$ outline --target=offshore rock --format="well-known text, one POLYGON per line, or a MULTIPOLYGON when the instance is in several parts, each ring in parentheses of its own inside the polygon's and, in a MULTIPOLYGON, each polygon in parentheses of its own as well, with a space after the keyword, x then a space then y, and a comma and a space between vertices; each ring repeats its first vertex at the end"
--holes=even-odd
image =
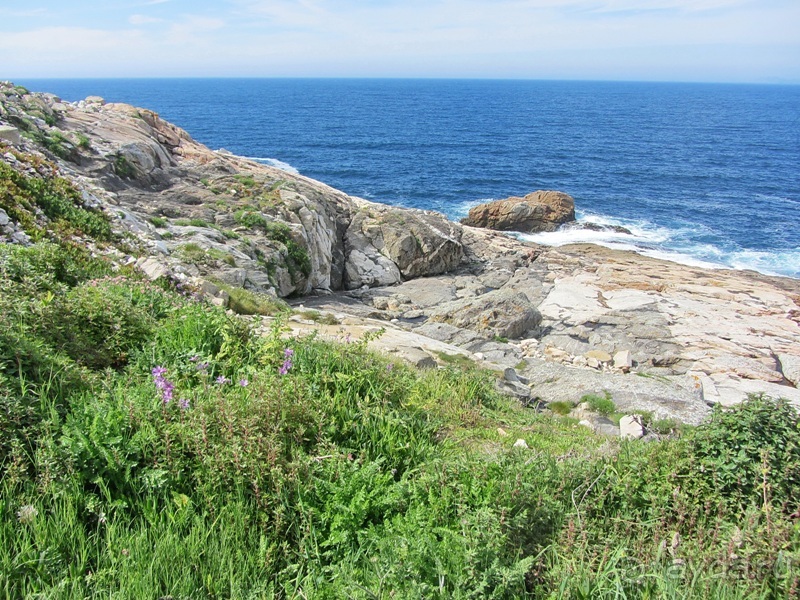
POLYGON ((524 198, 512 197, 479 205, 470 209, 468 217, 460 221, 466 225, 504 231, 516 231, 530 233, 555 231, 561 225, 575 220, 574 199, 567 194, 556 191, 540 191, 527 194, 524 198))

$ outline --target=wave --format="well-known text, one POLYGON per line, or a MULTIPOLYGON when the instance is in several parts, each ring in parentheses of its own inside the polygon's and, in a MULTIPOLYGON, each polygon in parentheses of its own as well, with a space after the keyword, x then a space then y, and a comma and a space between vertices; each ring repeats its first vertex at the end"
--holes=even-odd
POLYGON ((250 156, 244 156, 242 157, 263 164, 274 167, 292 174, 299 175, 300 173, 298 169, 287 163, 275 158, 254 157, 250 156))
POLYGON ((691 266, 714 269, 727 268, 739 270, 754 270, 764 274, 800 278, 800 248, 769 251, 745 249, 738 247, 724 247, 720 244, 707 241, 709 237, 707 229, 700 225, 688 225, 671 228, 656 225, 646 220, 619 219, 603 215, 577 212, 577 224, 551 232, 519 235, 520 239, 551 246, 581 243, 591 243, 615 249, 633 251, 650 257, 668 260, 691 266))

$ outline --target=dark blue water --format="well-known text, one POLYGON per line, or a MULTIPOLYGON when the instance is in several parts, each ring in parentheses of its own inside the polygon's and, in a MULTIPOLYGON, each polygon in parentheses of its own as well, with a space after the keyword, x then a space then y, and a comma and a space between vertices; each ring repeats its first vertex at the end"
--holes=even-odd
POLYGON ((36 91, 49 91, 73 101, 92 94, 149 108, 189 131, 199 142, 246 156, 283 161, 305 174, 355 195, 387 203, 438 210, 454 218, 463 216, 470 206, 486 199, 520 195, 539 189, 558 189, 575 196, 580 220, 627 226, 634 235, 568 231, 534 237, 542 242, 593 241, 676 258, 800 277, 800 86, 761 86, 704 84, 452 80, 154 79, 150 80, 40 80, 18 81, 36 91))

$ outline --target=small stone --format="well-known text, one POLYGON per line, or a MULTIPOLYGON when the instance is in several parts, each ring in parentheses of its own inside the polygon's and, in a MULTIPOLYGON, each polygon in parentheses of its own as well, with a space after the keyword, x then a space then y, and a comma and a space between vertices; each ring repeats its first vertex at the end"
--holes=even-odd
POLYGON ((572 364, 577 367, 583 367, 587 366, 587 359, 583 356, 575 356, 572 361, 572 364))
POLYGON ((601 363, 608 363, 612 361, 612 357, 609 353, 602 350, 591 350, 584 355, 588 359, 594 358, 601 363))
POLYGON ((7 214, 4 210, 0 208, 0 227, 8 224, 10 220, 9 216, 7 214))
POLYGON ((614 367, 623 370, 629 370, 632 366, 632 360, 630 351, 626 350, 617 352, 614 356, 613 361, 614 367))
POLYGON ((627 439, 638 439, 644 436, 644 429, 641 423, 641 417, 633 415, 626 415, 620 418, 619 431, 620 437, 627 439))
POLYGON ((600 362, 594 357, 590 357, 586 359, 586 363, 590 368, 597 369, 600 367, 600 362))
POLYGON ((518 377, 515 369, 511 367, 504 369, 504 377, 505 381, 514 382, 519 382, 519 377, 518 377))
POLYGON ((513 446, 515 448, 526 449, 530 448, 529 447, 524 439, 517 439, 513 446))
POLYGON ((593 431, 594 431, 594 426, 589 420, 585 419, 584 419, 579 422, 579 425, 587 428, 593 431))
POLYGON ((507 437, 508 435, 508 433, 502 428, 498 427, 497 429, 497 433, 502 437, 507 437))

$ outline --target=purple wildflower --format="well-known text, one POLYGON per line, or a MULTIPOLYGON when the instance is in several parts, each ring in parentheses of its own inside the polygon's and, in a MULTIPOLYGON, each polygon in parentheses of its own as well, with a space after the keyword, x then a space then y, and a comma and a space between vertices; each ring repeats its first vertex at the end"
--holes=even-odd
POLYGON ((183 410, 188 410, 190 407, 190 400, 185 398, 178 400, 179 407, 183 410))
POLYGON ((291 360, 287 358, 279 369, 279 375, 283 376, 287 375, 288 371, 292 368, 293 364, 291 360))
POLYGON ((199 355, 194 355, 188 359, 191 362, 196 362, 200 359, 199 355))
POLYGON ((242 387, 246 387, 249 385, 249 381, 247 378, 243 378, 239 380, 238 385, 242 387))
POLYGON ((164 404, 168 404, 173 399, 174 383, 166 379, 167 368, 161 366, 156 366, 151 370, 156 388, 161 391, 162 400, 164 404))
POLYGON ((294 350, 290 348, 285 348, 284 353, 284 357, 287 359, 291 359, 291 358, 294 354, 294 350))
POLYGON ((230 379, 227 378, 222 375, 220 375, 215 380, 217 384, 222 385, 227 384, 225 383, 230 383, 230 379))
POLYGON ((392 363, 388 363, 386 366, 386 370, 387 372, 391 372, 393 370, 394 366, 394 364, 392 363))
POLYGON ((206 362, 201 362, 203 363, 198 363, 195 368, 199 371, 205 372, 208 368, 210 363, 206 362))

